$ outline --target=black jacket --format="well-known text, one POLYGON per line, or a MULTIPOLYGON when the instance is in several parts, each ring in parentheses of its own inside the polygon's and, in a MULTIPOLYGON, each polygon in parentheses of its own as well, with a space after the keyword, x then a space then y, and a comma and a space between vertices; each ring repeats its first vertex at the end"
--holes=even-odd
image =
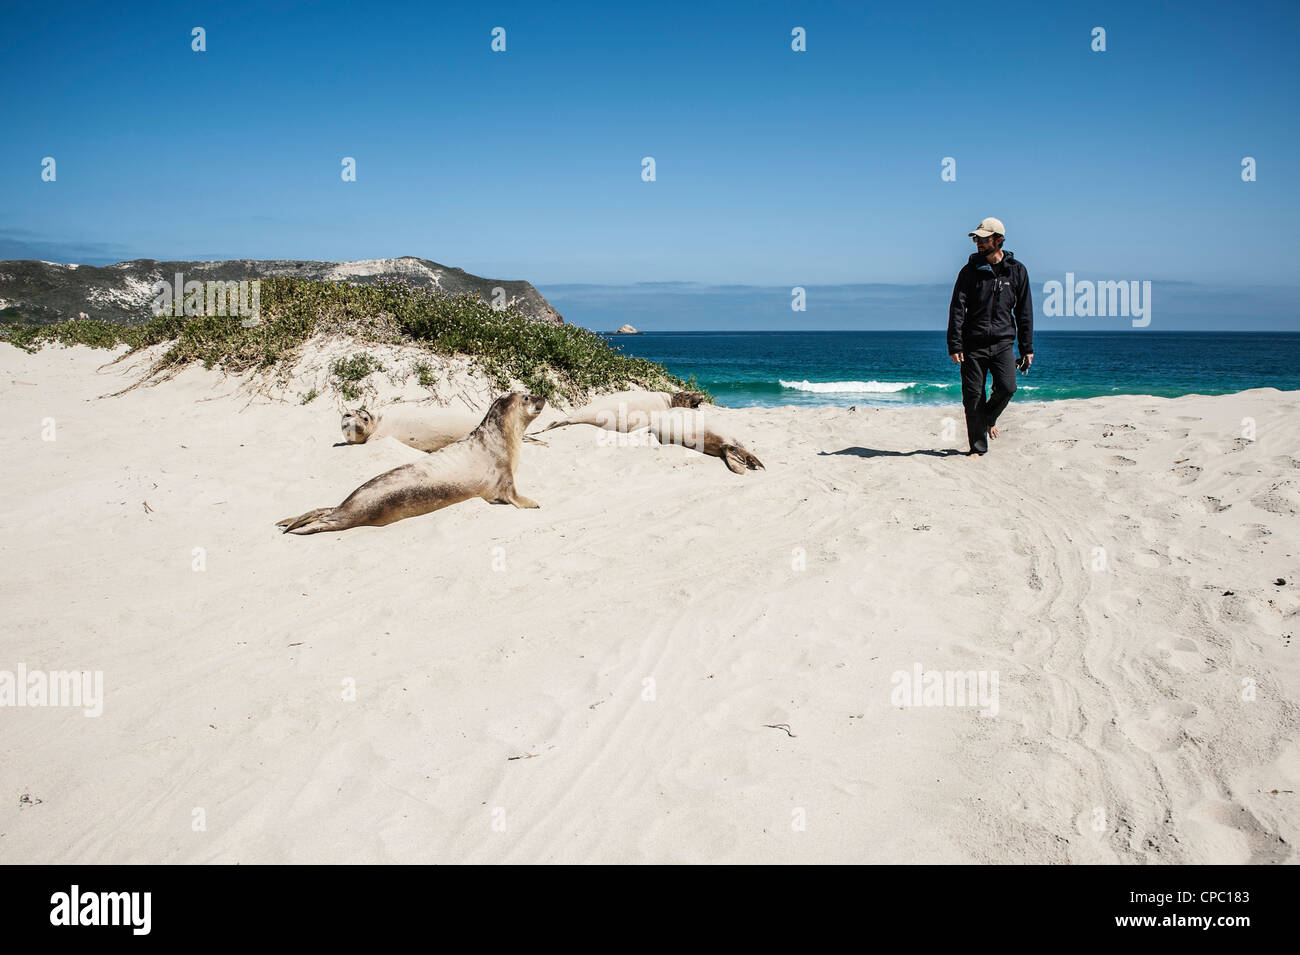
POLYGON ((995 266, 990 266, 984 255, 974 252, 959 273, 952 294, 947 334, 948 353, 952 354, 979 347, 985 347, 1005 340, 1018 339, 1020 355, 1033 353, 1033 309, 1027 268, 1004 249, 1004 259, 995 266))

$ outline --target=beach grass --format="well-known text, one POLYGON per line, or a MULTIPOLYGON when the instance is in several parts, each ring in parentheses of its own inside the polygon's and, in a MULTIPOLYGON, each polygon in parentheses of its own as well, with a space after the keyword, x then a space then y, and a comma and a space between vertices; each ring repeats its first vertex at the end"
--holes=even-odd
POLYGON ((656 390, 702 390, 694 380, 679 379, 659 364, 621 354, 597 334, 575 326, 533 320, 514 307, 496 308, 473 293, 449 295, 394 279, 364 286, 281 277, 261 280, 260 321, 249 326, 238 316, 158 316, 136 326, 96 320, 73 320, 47 326, 16 321, 0 323, 0 339, 30 352, 50 344, 79 345, 112 349, 126 344, 132 352, 162 343, 170 345, 149 371, 148 378, 196 363, 234 373, 276 368, 295 359, 303 343, 320 334, 344 334, 356 339, 358 351, 332 369, 342 386, 355 386, 378 365, 364 350, 365 344, 403 345, 421 348, 436 356, 468 356, 476 370, 504 389, 516 381, 535 394, 572 400, 587 394, 629 388, 656 390))

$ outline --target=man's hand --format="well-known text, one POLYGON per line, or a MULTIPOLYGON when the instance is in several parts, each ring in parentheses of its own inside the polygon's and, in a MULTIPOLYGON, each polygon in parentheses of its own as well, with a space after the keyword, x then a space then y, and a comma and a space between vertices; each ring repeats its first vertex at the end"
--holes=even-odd
POLYGON ((959 364, 963 362, 964 358, 964 353, 958 352, 950 354, 950 357, 953 362, 959 364))
POLYGON ((1033 352, 1029 353, 1025 353, 1021 355, 1021 360, 1024 362, 1023 367, 1023 371, 1028 371, 1032 364, 1033 356, 1033 352))

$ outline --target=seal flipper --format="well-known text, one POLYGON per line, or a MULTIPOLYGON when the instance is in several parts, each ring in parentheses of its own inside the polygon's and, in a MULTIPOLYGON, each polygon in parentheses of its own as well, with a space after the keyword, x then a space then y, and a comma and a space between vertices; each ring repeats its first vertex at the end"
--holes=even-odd
POLYGON ((493 504, 506 504, 525 509, 542 507, 539 503, 519 494, 513 483, 506 486, 502 486, 481 496, 493 504))
POLYGON ((312 510, 296 517, 287 518, 277 523, 277 527, 282 528, 284 533, 308 534, 333 529, 329 526, 307 527, 307 526, 329 515, 336 508, 326 507, 312 510))
POLYGON ((565 419, 560 421, 554 422, 542 429, 537 434, 543 433, 556 428, 570 426, 579 423, 565 419))
POLYGON ((723 444, 719 451, 719 455, 730 470, 738 474, 743 474, 746 468, 753 470, 760 469, 765 469, 764 465, 751 453, 739 445, 723 444))

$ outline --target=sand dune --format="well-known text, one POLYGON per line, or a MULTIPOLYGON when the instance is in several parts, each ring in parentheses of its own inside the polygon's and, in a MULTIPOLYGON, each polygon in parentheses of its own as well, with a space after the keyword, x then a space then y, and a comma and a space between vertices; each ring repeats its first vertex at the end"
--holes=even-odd
POLYGON ((1300 671, 1295 650, 1300 498, 1300 393, 1263 389, 1220 397, 1125 397, 1011 405, 990 456, 966 458, 960 408, 718 410, 767 470, 736 476, 714 459, 674 446, 618 447, 594 427, 560 428, 522 449, 518 488, 543 506, 534 512, 475 501, 390 526, 299 538, 278 534, 276 519, 339 501, 364 480, 420 454, 392 440, 341 448, 336 406, 246 400, 216 374, 193 368, 160 385, 100 399, 130 382, 97 351, 52 348, 31 356, 0 344, 3 595, 0 670, 103 670, 103 715, 66 707, 0 708, 0 860, 7 862, 907 862, 1294 863, 1300 832, 1300 671), (996 675, 997 707, 900 705, 898 694, 916 669, 996 675))

